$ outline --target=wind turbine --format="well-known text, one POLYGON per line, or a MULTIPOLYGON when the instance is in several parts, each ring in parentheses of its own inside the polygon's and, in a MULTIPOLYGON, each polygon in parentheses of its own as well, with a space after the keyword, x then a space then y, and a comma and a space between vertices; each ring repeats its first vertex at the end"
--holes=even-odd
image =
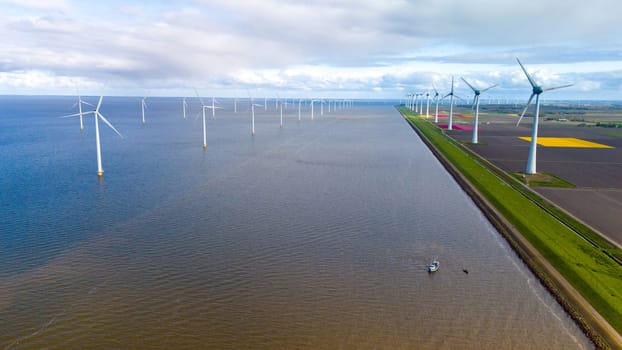
POLYGON ((542 92, 568 87, 573 85, 571 84, 548 88, 543 88, 537 84, 527 71, 518 58, 516 59, 525 74, 532 87, 532 93, 517 123, 518 126, 529 106, 534 96, 536 97, 535 108, 535 113, 532 125, 532 133, 527 164, 525 172, 528 174, 536 174, 536 152, 537 148, 538 126, 540 102, 539 97, 542 92))
POLYGON ((480 94, 494 88, 498 84, 494 84, 485 89, 481 90, 475 88, 462 77, 460 78, 472 89, 474 93, 474 97, 472 105, 475 109, 475 114, 473 128, 472 138, 471 143, 476 144, 478 143, 478 117, 480 98, 480 94))
MULTIPOLYGON (((205 105, 197 90, 195 87, 195 92, 200 101, 201 105, 203 130, 203 149, 206 149, 207 145, 206 138, 206 122, 205 109, 208 108, 213 107, 211 106, 205 105)), ((198 118, 198 113, 197 116, 198 118)))
POLYGON ((145 123, 145 110, 147 106, 145 101, 146 97, 143 97, 141 101, 142 120, 142 122, 143 126, 145 123))
POLYGON ((83 119, 82 117, 84 113, 83 114, 82 108, 82 104, 93 106, 93 105, 87 102, 82 100, 80 95, 78 93, 78 101, 70 108, 74 108, 77 104, 78 107, 80 119, 80 131, 83 131, 84 128, 83 123, 83 119))
POLYGON ((435 118, 434 123, 438 123, 438 109, 439 103, 441 98, 439 93, 433 85, 433 88, 435 93, 434 98, 436 106, 435 107, 435 118))
POLYGON ((280 128, 283 128, 283 102, 280 102, 280 128))
POLYGON ((427 104, 426 107, 426 119, 430 118, 429 117, 430 98, 430 94, 429 89, 426 93, 427 104))
POLYGON ((314 102, 315 102, 317 101, 312 99, 310 102, 311 106, 311 118, 313 121, 314 117, 314 102))
POLYGON ((256 106, 258 107, 262 107, 260 106, 262 105, 253 103, 253 100, 251 98, 252 121, 252 132, 251 132, 254 137, 255 133, 255 114, 254 110, 256 106))
POLYGON ((215 103, 218 103, 218 101, 216 101, 214 95, 212 98, 212 103, 211 107, 206 107, 209 108, 212 110, 212 117, 215 118, 215 109, 219 109, 223 107, 217 106, 215 106, 215 103))
POLYGON ((449 96, 450 96, 450 109, 449 113, 448 130, 453 130, 452 126, 453 122, 453 106, 454 96, 458 97, 454 94, 454 77, 452 76, 451 90, 448 94, 443 97, 443 99, 449 96))
POLYGON ((419 113, 419 94, 415 93, 415 113, 419 113))
POLYGON ((186 99, 186 97, 184 97, 182 101, 183 118, 186 119, 186 112, 188 105, 186 99))
POLYGON ((299 97, 298 106, 298 119, 300 122, 301 118, 301 103, 302 99, 300 98, 299 97))
POLYGON ((99 130, 99 118, 123 139, 123 137, 117 130, 99 111, 104 96, 100 96, 98 103, 94 111, 82 112, 75 114, 69 115, 63 117, 71 117, 78 116, 82 117, 84 115, 93 113, 95 121, 96 145, 97 156, 98 172, 97 170, 98 177, 102 177, 104 171, 102 166, 101 153, 100 135, 99 130))

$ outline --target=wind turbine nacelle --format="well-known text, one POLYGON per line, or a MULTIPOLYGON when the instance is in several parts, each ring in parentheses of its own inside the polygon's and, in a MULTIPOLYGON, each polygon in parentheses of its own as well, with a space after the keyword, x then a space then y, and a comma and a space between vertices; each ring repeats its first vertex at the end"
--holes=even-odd
POLYGON ((543 90, 540 86, 534 86, 532 90, 534 92, 532 93, 538 95, 540 94, 544 91, 543 90))

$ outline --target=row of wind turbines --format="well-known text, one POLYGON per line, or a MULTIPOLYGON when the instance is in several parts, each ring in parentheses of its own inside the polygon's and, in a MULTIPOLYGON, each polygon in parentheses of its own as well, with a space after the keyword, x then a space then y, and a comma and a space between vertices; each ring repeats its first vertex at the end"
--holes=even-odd
MULTIPOLYGON (((62 116, 61 118, 79 117, 80 123, 80 131, 84 130, 83 117, 93 113, 95 124, 97 163, 98 168, 97 172, 99 178, 103 177, 104 170, 102 166, 101 147, 99 127, 99 120, 103 121, 109 127, 123 139, 123 135, 99 112, 104 97, 101 95, 96 106, 83 100, 78 94, 78 101, 71 108, 78 107, 78 113, 62 116), (83 111, 83 105, 95 107, 92 111, 83 111)), ((202 113, 203 139, 203 149, 207 149, 207 134, 206 109, 211 109, 213 118, 215 118, 215 110, 224 108, 216 105, 219 102, 212 96, 211 105, 206 104, 196 89, 194 89, 201 106, 201 111, 197 113, 196 118, 202 113)), ((312 99, 308 101, 311 107, 311 119, 314 120, 314 103, 319 102, 321 106, 321 115, 325 115, 323 105, 327 102, 330 110, 331 101, 334 105, 333 109, 335 112, 338 108, 345 109, 351 109, 354 105, 354 100, 334 100, 312 99)), ((267 112, 267 98, 264 99, 264 105, 256 104, 251 96, 250 100, 251 118, 251 134, 255 136, 255 107, 263 107, 267 112)), ((145 111, 147 108, 146 97, 143 97, 140 102, 141 110, 141 121, 144 126, 146 124, 145 111)), ((283 128, 283 107, 284 103, 278 98, 274 104, 278 110, 280 105, 280 128, 283 128)), ((188 104, 186 96, 182 100, 182 114, 184 119, 187 119, 188 104)), ((303 102, 302 97, 298 101, 298 120, 301 121, 301 106, 303 102)), ((234 100, 234 113, 237 113, 237 97, 234 100)))
MULTIPOLYGON (((525 173, 531 175, 536 174, 536 166, 540 101, 540 95, 544 92, 573 86, 569 84, 554 87, 544 88, 536 82, 518 58, 516 58, 517 61, 528 80, 532 88, 532 92, 517 122, 518 127, 533 99, 535 96, 535 111, 532 126, 531 138, 527 163, 525 173)), ((479 107, 480 98, 481 94, 497 86, 496 83, 484 89, 478 89, 471 84, 465 79, 460 77, 473 92, 474 96, 470 107, 475 111, 471 141, 474 145, 478 143, 479 107)), ((447 130, 453 130, 453 113, 454 97, 459 98, 454 91, 454 79, 452 75, 450 92, 441 98, 439 93, 433 85, 434 94, 433 101, 436 102, 436 109, 434 122, 438 124, 438 107, 440 100, 450 97, 448 121, 447 130)), ((423 96, 427 96, 426 118, 429 118, 430 92, 424 93, 415 93, 407 95, 407 107, 412 111, 423 114, 423 96)))

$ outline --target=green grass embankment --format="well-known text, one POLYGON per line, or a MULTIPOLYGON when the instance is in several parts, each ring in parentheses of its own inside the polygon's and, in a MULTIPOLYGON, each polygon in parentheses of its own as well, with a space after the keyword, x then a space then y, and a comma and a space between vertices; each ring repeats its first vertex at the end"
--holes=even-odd
MULTIPOLYGON (((406 109, 399 109, 419 131, 471 184, 539 253, 565 280, 569 282, 602 317, 620 334, 622 333, 622 266, 614 261, 610 256, 618 254, 619 250, 595 233, 584 227, 580 228, 580 233, 573 231, 569 226, 581 226, 575 221, 568 223, 562 223, 560 217, 568 216, 558 209, 547 208, 554 211, 553 215, 543 207, 552 206, 535 193, 526 189, 516 188, 516 180, 506 173, 499 175, 500 169, 489 169, 479 157, 449 137, 441 130, 431 123, 415 116, 406 109)), ((590 320, 582 320, 589 329, 590 320)), ((610 339, 603 344, 611 344, 611 338, 604 336, 610 339)), ((549 277, 538 275, 542 280, 549 277)), ((582 318, 575 314, 574 318, 582 318)))

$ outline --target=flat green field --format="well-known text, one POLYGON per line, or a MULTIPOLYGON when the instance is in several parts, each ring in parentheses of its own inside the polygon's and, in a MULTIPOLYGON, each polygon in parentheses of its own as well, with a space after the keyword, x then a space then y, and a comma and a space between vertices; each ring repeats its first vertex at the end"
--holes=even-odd
POLYGON ((620 250, 594 235, 594 239, 589 238, 589 231, 585 236, 572 230, 557 217, 544 210, 530 198, 507 182, 480 162, 475 155, 466 152, 460 144, 447 136, 433 124, 414 115, 406 109, 400 108, 402 113, 472 184, 540 253, 618 332, 622 334, 622 266, 614 260, 611 256, 622 256, 620 250))

